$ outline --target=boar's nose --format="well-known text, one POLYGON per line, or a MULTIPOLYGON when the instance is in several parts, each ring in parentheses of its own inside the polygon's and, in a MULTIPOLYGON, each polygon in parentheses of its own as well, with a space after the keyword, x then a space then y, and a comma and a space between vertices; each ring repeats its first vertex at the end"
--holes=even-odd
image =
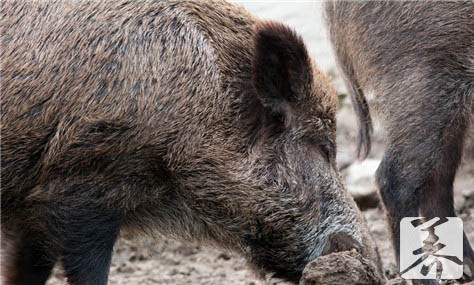
POLYGON ((361 252, 361 244, 348 234, 347 233, 339 232, 341 233, 336 233, 329 236, 327 243, 324 248, 322 254, 322 255, 326 255, 334 252, 338 252, 350 250, 354 249, 358 251, 359 252, 361 252))

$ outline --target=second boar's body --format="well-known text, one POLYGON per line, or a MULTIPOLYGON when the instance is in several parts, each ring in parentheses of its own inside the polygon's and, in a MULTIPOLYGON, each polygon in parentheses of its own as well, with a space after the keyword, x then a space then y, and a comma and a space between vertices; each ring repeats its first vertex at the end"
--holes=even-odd
POLYGON ((3 264, 7 284, 41 284, 47 279, 55 262, 61 261, 70 284, 106 284, 113 245, 120 231, 149 232, 215 245, 241 253, 258 269, 288 280, 297 281, 305 264, 320 255, 334 251, 356 248, 377 263, 378 258, 356 206, 344 189, 334 163, 334 148, 336 97, 326 78, 314 66, 300 37, 284 25, 258 21, 241 8, 225 2, 53 2, 25 3, 8 1, 1 4, 2 16, 1 23, 2 149, 2 231, 16 241, 8 261, 3 264))
MULTIPOLYGON (((325 8, 328 26, 336 54, 360 122, 359 146, 364 157, 369 152, 371 123, 368 104, 363 94, 372 96, 372 108, 381 118, 387 134, 384 157, 376 173, 378 187, 386 210, 398 262, 400 247, 399 227, 402 218, 424 216, 427 220, 437 216, 442 218, 455 216, 453 201, 453 184, 456 172, 461 160, 465 138, 469 128, 473 128, 470 119, 474 109, 474 5, 472 1, 372 1, 368 2, 328 1, 325 8)), ((474 253, 465 234, 463 247, 466 278, 474 278, 474 253)))

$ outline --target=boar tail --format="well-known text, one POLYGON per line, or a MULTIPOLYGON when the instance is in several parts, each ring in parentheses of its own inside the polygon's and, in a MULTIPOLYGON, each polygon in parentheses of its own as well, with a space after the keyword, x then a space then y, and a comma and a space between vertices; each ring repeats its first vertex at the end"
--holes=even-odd
POLYGON ((357 156, 359 160, 363 160, 367 157, 370 152, 371 146, 371 136, 373 129, 371 117, 368 103, 358 82, 353 72, 347 73, 349 81, 348 87, 353 107, 358 118, 359 128, 357 140, 357 156))
POLYGON ((345 2, 325 1, 323 14, 329 32, 329 36, 333 44, 334 51, 336 55, 337 61, 340 68, 351 98, 352 104, 358 119, 359 131, 357 141, 357 155, 358 159, 362 160, 366 158, 370 152, 371 146, 372 123, 368 104, 356 75, 353 64, 354 61, 349 51, 352 50, 346 46, 349 42, 345 40, 343 36, 347 31, 340 30, 343 24, 339 26, 334 23, 344 23, 346 20, 342 12, 344 9, 349 10, 349 8, 343 8, 339 5, 349 5, 349 2, 345 2))

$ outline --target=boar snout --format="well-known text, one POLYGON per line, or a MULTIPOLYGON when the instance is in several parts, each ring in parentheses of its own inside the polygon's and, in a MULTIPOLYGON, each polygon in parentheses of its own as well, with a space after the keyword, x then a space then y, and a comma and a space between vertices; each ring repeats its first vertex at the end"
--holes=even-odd
POLYGON ((350 235, 346 233, 342 232, 340 233, 336 233, 329 236, 328 240, 325 247, 324 247, 322 255, 326 255, 330 253, 337 252, 345 251, 348 250, 352 250, 354 249, 359 252, 361 251, 361 244, 350 235))

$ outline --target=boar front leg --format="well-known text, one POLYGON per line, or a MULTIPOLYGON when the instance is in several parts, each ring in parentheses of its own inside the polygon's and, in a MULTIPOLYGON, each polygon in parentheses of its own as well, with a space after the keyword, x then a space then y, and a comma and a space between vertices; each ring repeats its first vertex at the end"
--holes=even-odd
MULTIPOLYGON (((72 285, 84 285, 89 284, 106 285, 107 283, 113 248, 118 235, 123 218, 123 213, 115 208, 113 198, 106 198, 115 185, 101 181, 93 175, 88 179, 76 178, 56 183, 51 183, 46 187, 34 192, 29 199, 35 200, 31 209, 28 214, 29 220, 27 224, 41 232, 45 252, 52 253, 62 263, 68 283, 72 285), (94 186, 101 183, 101 187, 94 186)), ((27 284, 41 284, 37 282, 27 284)))
POLYGON ((27 233, 23 233, 15 232, 12 239, 16 239, 10 247, 6 254, 7 256, 4 261, 5 284, 13 284, 40 285, 45 284, 50 275, 54 265, 54 259, 43 250, 40 235, 31 232, 27 233))

